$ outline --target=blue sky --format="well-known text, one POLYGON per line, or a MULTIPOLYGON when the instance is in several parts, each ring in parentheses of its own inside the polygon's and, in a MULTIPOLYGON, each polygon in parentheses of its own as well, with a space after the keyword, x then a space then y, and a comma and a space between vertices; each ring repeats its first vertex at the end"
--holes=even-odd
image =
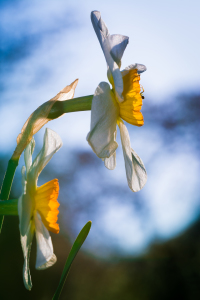
MULTIPOLYGON (((2 35, 1 46, 1 87, 0 116, 1 124, 0 147, 1 153, 10 153, 14 150, 16 138, 28 116, 40 105, 54 96, 66 85, 79 78, 79 82, 76 90, 75 97, 93 94, 100 81, 107 81, 105 60, 90 20, 90 11, 99 10, 111 34, 117 33, 127 35, 130 39, 122 60, 122 69, 135 62, 145 64, 148 70, 141 77, 141 83, 145 90, 145 100, 155 104, 166 103, 173 105, 175 93, 199 91, 200 48, 199 35, 200 21, 199 17, 200 5, 199 1, 107 1, 77 1, 73 3, 66 1, 35 1, 1 1, 0 26, 2 35)), ((127 249, 139 248, 147 243, 150 238, 155 235, 168 237, 179 232, 193 220, 199 205, 194 196, 191 204, 190 196, 197 192, 198 160, 194 153, 190 156, 191 178, 187 179, 188 156, 192 151, 188 145, 178 144, 172 157, 168 149, 163 146, 158 132, 144 126, 140 131, 136 128, 131 134, 134 148, 151 169, 147 187, 141 192, 151 212, 144 231, 143 219, 139 219, 136 213, 129 214, 129 206, 117 204, 113 213, 112 200, 107 209, 99 218, 99 222, 106 224, 107 233, 115 237, 118 242, 126 241, 127 249), (123 230, 115 230, 119 219, 123 220, 128 219, 127 214, 130 222, 124 223, 123 230), (135 232, 134 239, 124 235, 128 230, 135 232), (162 153, 158 152, 162 147, 162 153), (187 186, 185 190, 181 188, 187 186)), ((90 111, 76 114, 72 114, 51 122, 48 126, 60 134, 65 146, 69 149, 79 149, 90 150, 86 140, 90 124, 90 111)), ((122 152, 119 156, 117 170, 108 176, 114 180, 126 183, 122 152)), ((41 146, 44 129, 36 135, 36 143, 41 146)))

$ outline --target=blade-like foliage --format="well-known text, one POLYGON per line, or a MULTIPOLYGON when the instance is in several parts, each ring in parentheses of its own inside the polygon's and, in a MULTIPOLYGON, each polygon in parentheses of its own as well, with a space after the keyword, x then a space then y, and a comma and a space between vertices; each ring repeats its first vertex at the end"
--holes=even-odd
POLYGON ((60 297, 65 281, 67 277, 72 263, 77 254, 80 249, 86 238, 89 233, 91 226, 92 222, 90 221, 88 221, 82 229, 78 235, 72 247, 68 257, 66 261, 59 285, 56 291, 52 300, 56 300, 60 297))

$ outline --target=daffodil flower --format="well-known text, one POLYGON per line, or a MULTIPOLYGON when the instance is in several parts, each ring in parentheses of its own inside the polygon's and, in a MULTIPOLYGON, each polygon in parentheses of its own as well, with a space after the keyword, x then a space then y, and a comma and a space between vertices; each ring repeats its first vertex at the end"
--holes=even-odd
POLYGON ((147 179, 146 171, 143 162, 133 149, 131 148, 129 134, 123 120, 135 126, 142 126, 144 122, 141 111, 143 95, 142 97, 143 89, 139 83, 141 73, 146 70, 146 66, 139 64, 131 65, 120 73, 121 59, 128 42, 129 38, 121 35, 110 35, 106 26, 101 17, 100 12, 94 10, 91 14, 91 18, 93 26, 98 38, 106 60, 108 72, 107 73, 109 81, 112 85, 112 90, 107 82, 101 82, 96 89, 92 102, 91 115, 91 122, 90 131, 87 137, 88 142, 97 156, 103 160, 105 165, 109 169, 114 169, 116 165, 116 150, 118 146, 116 141, 117 125, 119 127, 125 163, 126 174, 129 187, 134 192, 141 190, 145 184, 147 179))
POLYGON ((32 285, 29 267, 29 260, 32 241, 35 231, 36 235, 37 246, 36 269, 40 270, 45 269, 53 265, 57 259, 53 251, 53 247, 51 238, 49 232, 59 233, 59 226, 57 222, 57 216, 59 212, 58 210, 59 204, 57 200, 59 191, 59 186, 57 178, 52 180, 39 187, 37 185, 38 176, 54 154, 62 146, 62 142, 57 133, 49 129, 46 129, 44 137, 43 147, 33 162, 32 161, 32 156, 34 149, 35 143, 33 138, 26 148, 24 152, 25 165, 22 169, 22 180, 23 192, 18 201, 19 226, 21 238, 21 243, 24 256, 23 276, 25 287, 29 290, 31 289, 32 285))

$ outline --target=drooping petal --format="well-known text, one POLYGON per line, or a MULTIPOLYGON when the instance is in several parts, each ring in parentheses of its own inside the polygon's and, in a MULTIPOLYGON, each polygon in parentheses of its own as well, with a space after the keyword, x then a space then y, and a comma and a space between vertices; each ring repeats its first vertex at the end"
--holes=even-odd
POLYGON ((93 26, 98 38, 104 54, 108 67, 108 78, 114 88, 115 94, 116 97, 119 102, 123 102, 123 98, 122 94, 123 90, 123 82, 120 70, 118 64, 120 60, 121 62, 121 58, 120 56, 122 55, 126 45, 127 45, 127 40, 128 38, 124 36, 116 35, 112 39, 112 36, 110 37, 108 30, 105 24, 101 18, 101 15, 99 11, 93 11, 91 14, 91 19, 93 26), (119 55, 115 61, 112 57, 119 55), (116 47, 115 48, 112 53, 112 56, 111 53, 112 47, 116 47), (119 46, 118 47, 116 43, 117 41, 119 42, 119 46))
POLYGON ((32 221, 30 221, 27 231, 25 235, 21 235, 21 243, 24 257, 23 274, 23 278, 24 284, 27 290, 31 290, 32 286, 31 275, 30 276, 29 261, 30 256, 32 241, 33 237, 35 228, 34 226, 34 222, 32 221))
POLYGON ((61 100, 68 100, 73 98, 75 89, 78 82, 77 78, 71 85, 67 86, 56 95, 55 97, 44 103, 35 110, 28 119, 23 126, 20 134, 18 135, 17 140, 17 146, 12 157, 15 158, 19 158, 21 154, 31 140, 33 135, 37 133, 47 122, 51 120, 48 116, 52 107, 56 101, 61 100))
POLYGON ((55 153, 59 150, 62 145, 62 141, 60 137, 57 133, 50 129, 46 128, 44 136, 43 145, 42 149, 41 150, 35 159, 29 171, 27 181, 31 182, 32 184, 36 186, 37 179, 39 175, 42 170, 50 160, 55 153))
MULTIPOLYGON (((18 206, 19 222, 19 226, 21 235, 24 236, 26 235, 29 225, 31 220, 34 207, 34 204, 31 198, 30 197, 29 193, 23 193, 20 197, 18 201, 18 206)), ((24 188, 25 191, 26 187, 26 185, 24 188)), ((25 168, 21 169, 24 170, 24 169, 25 168)))
MULTIPOLYGON (((116 150, 113 155, 108 158, 102 159, 104 160, 104 164, 106 168, 110 170, 114 170, 116 166, 116 150)), ((117 130, 116 129, 114 136, 114 140, 116 141, 117 134, 117 130)))
POLYGON ((122 77, 129 73, 130 70, 137 69, 138 74, 140 74, 146 71, 147 70, 146 66, 141 64, 136 63, 131 65, 130 65, 123 70, 121 71, 122 77))
POLYGON ((36 212, 34 216, 36 233, 37 248, 36 263, 36 269, 42 270, 47 268, 53 265, 57 260, 56 256, 53 252, 53 248, 52 241, 50 235, 48 231, 42 222, 40 215, 36 212))
POLYGON ((101 82, 97 88, 94 95, 92 102, 91 115, 91 122, 90 131, 87 136, 87 140, 93 150, 99 158, 108 158, 113 155, 118 146, 115 140, 115 135, 117 120, 119 113, 119 109, 118 105, 115 100, 114 95, 110 88, 109 84, 105 82, 101 82))
POLYGON ((114 154, 108 158, 105 158, 104 160, 104 164, 106 168, 110 170, 114 170, 116 166, 116 152, 114 152, 114 154))
POLYGON ((130 188, 133 192, 137 192, 143 188, 147 180, 147 174, 143 163, 139 156, 136 153, 131 147, 129 134, 127 129, 123 122, 120 120, 118 124, 120 131, 121 140, 124 158, 125 164, 126 173, 128 184, 130 188))

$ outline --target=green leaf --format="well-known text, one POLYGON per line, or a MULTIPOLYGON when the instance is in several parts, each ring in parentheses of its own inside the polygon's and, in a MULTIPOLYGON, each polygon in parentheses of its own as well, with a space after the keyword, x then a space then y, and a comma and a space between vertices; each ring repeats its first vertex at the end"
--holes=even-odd
MULTIPOLYGON (((0 193, 0 199, 3 200, 8 200, 9 198, 10 192, 12 185, 13 180, 16 168, 17 168, 19 160, 19 158, 15 159, 13 159, 12 156, 8 163, 8 165, 4 178, 0 193)), ((0 234, 2 229, 4 218, 4 217, 2 214, 0 217, 0 234)))
POLYGON ((13 199, 9 200, 4 200, 6 201, 0 200, 0 217, 2 217, 2 215, 18 215, 18 199, 13 199))
POLYGON ((65 282, 67 277, 72 263, 81 247, 84 242, 86 238, 89 233, 91 226, 92 222, 90 221, 88 221, 82 229, 76 239, 72 247, 68 257, 66 261, 65 265, 58 288, 57 289, 52 300, 56 300, 59 299, 60 296, 65 282))

